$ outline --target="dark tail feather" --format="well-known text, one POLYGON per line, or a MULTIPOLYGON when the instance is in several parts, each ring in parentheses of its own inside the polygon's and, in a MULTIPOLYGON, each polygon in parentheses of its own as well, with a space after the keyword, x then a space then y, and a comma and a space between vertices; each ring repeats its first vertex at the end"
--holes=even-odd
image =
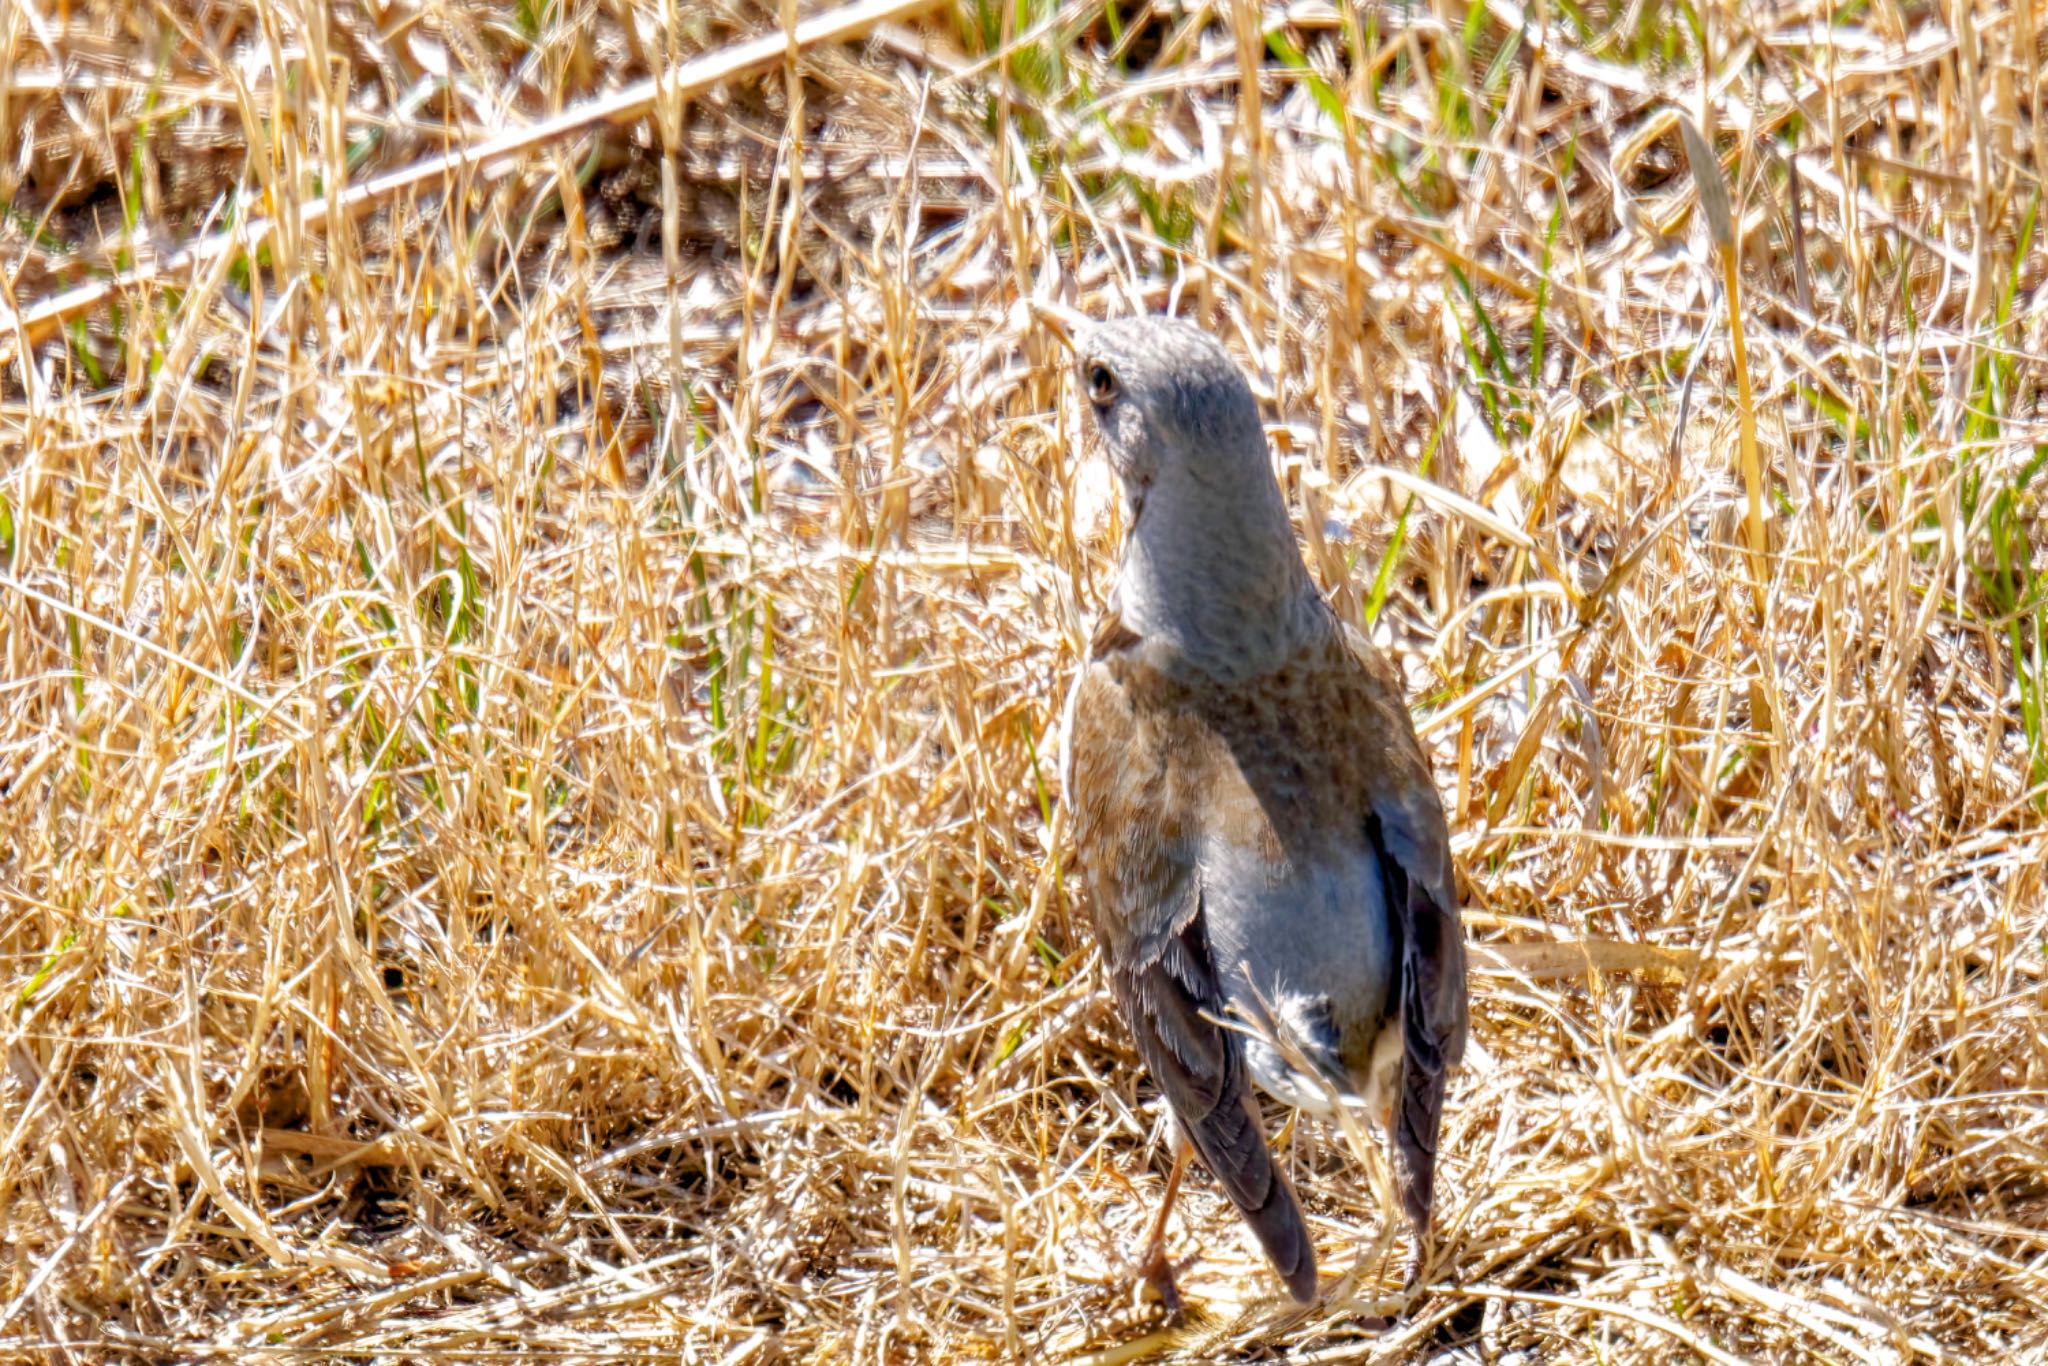
POLYGON ((1312 1303, 1317 1293, 1315 1253, 1296 1195, 1267 1148, 1257 1113, 1248 1097, 1234 1104, 1227 1101, 1197 1123, 1183 1125, 1184 1132, 1254 1233, 1270 1261, 1298 1303, 1312 1303))
POLYGON ((1245 1208, 1242 1212, 1274 1268, 1285 1283, 1293 1299, 1300 1304, 1311 1304, 1317 1296, 1318 1286, 1315 1252, 1295 1195, 1285 1176, 1275 1167, 1268 1200, 1259 1209, 1245 1208))

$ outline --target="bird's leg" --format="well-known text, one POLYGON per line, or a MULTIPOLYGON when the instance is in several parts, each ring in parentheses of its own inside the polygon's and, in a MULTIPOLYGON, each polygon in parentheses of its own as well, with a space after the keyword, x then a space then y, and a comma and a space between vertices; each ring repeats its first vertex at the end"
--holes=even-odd
MULTIPOLYGON (((1405 1174, 1395 1126, 1395 1104, 1390 1101, 1380 1119, 1380 1130, 1385 1142, 1385 1164, 1377 1169, 1381 1177, 1381 1198, 1384 1212, 1383 1251, 1391 1251, 1397 1209, 1406 1211, 1407 1205, 1402 1190, 1405 1174)), ((1419 1223, 1410 1218, 1410 1231, 1413 1237, 1413 1250, 1405 1260, 1400 1294, 1411 1298, 1419 1292, 1428 1256, 1429 1229, 1426 1219, 1419 1223)))
POLYGON ((1137 1269, 1143 1280, 1153 1288, 1167 1314, 1178 1314, 1182 1304, 1166 1249, 1166 1235, 1168 1222, 1191 1151, 1185 1138, 1176 1133, 1174 1159, 1165 1192, 1152 1223, 1137 1269))

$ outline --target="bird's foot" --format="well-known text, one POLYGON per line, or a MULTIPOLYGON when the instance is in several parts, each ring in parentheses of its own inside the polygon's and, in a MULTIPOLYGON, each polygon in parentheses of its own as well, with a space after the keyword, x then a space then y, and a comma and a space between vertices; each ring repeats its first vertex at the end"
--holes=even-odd
POLYGON ((1158 1303, 1169 1318, 1177 1318, 1185 1305, 1176 1284, 1173 1265, 1167 1254, 1163 1238, 1149 1242, 1135 1269, 1137 1279, 1158 1303))
POLYGON ((1425 1273, 1429 1270, 1427 1249, 1419 1242, 1406 1261, 1401 1293, 1405 1298, 1412 1299, 1421 1295, 1426 1290, 1425 1273))

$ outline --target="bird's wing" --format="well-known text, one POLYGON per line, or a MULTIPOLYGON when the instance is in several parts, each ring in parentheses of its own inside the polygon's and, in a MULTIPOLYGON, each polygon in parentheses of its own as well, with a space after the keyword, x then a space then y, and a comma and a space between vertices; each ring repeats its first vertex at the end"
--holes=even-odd
POLYGON ((1089 893, 1091 915, 1108 960, 1114 994, 1139 1050, 1184 1134, 1246 1219, 1293 1295, 1306 1303, 1315 1293, 1314 1250, 1292 1188, 1273 1162, 1252 1100, 1241 1043, 1217 1022, 1226 1007, 1209 950, 1194 850, 1201 762, 1187 739, 1185 714, 1147 705, 1156 677, 1129 652, 1112 649, 1084 667, 1069 704, 1067 745, 1068 793, 1075 813, 1074 842, 1089 893))
POLYGON ((1376 774, 1368 796, 1367 828, 1386 881, 1387 904, 1399 940, 1399 997, 1404 1045, 1393 1127, 1405 1209, 1418 1230, 1429 1227, 1437 1141, 1448 1068, 1462 1059, 1468 1025, 1465 948, 1442 805, 1400 688, 1384 657, 1347 626, 1348 645, 1361 667, 1362 682, 1353 718, 1376 774))

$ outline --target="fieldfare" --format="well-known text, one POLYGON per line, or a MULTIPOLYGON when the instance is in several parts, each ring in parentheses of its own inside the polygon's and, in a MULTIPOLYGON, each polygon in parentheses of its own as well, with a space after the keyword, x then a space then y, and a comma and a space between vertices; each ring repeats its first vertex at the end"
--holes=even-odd
POLYGON ((1173 1169, 1140 1266, 1170 1311, 1180 1304, 1165 1251, 1165 1228, 1191 1145, 1243 1216, 1296 1301, 1317 1295, 1316 1255, 1293 1187, 1270 1153, 1249 1081, 1286 1103, 1328 1115, 1336 1104, 1360 1107, 1384 1126, 1415 1243, 1410 1283, 1419 1272, 1431 1216, 1440 1115, 1448 1068, 1461 1059, 1467 1028, 1465 957, 1444 812, 1399 686, 1383 657, 1340 621, 1313 583, 1299 551, 1246 379, 1214 337, 1181 320, 1150 316, 1106 321, 1073 337, 1080 388, 1122 490, 1126 517, 1119 575, 1065 709, 1065 765, 1077 863, 1117 1003, 1177 1128, 1173 1169))

